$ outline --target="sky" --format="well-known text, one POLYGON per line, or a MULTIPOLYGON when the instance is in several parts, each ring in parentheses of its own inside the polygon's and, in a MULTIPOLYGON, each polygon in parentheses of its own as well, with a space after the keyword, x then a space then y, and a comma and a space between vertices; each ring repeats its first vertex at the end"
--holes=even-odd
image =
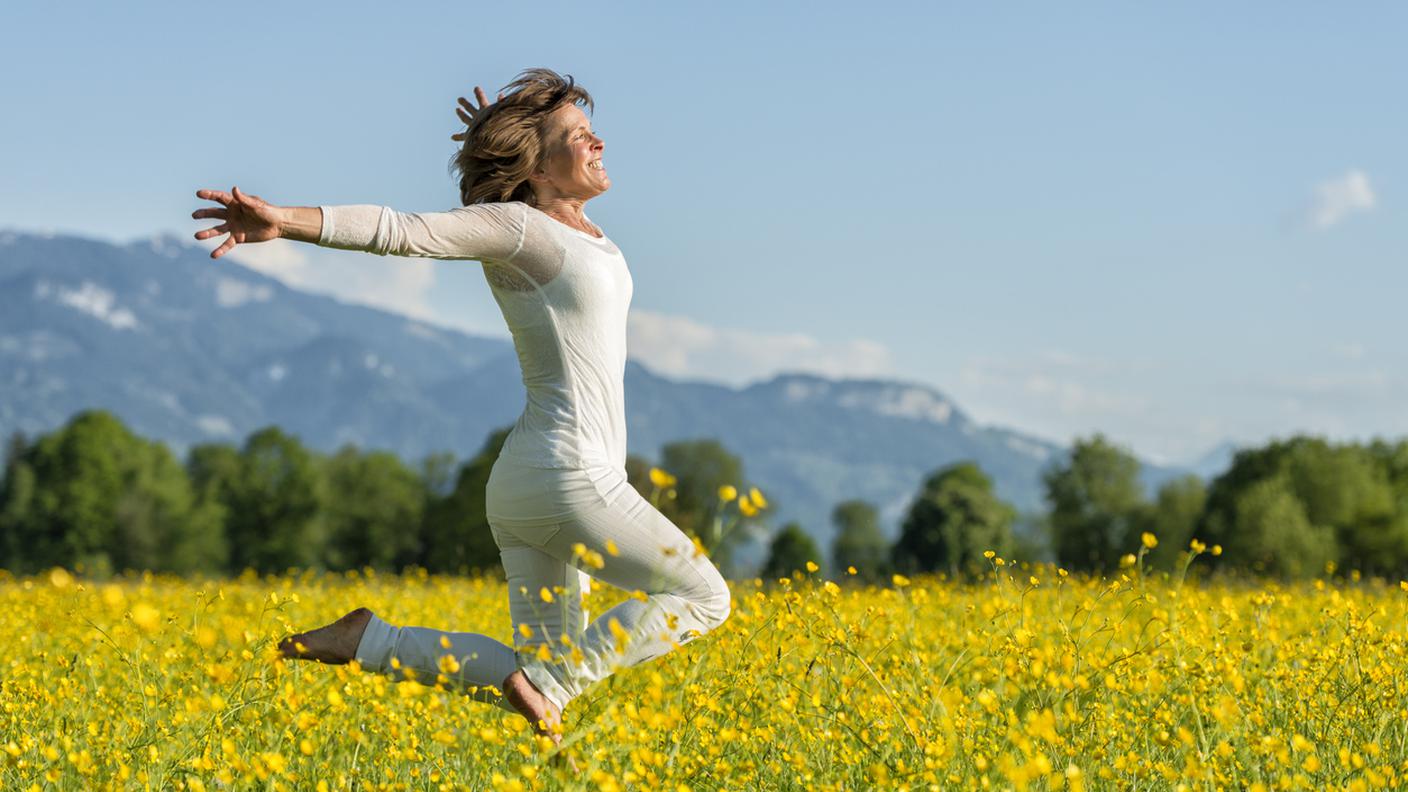
MULTIPOLYGON (((235 186, 280 205, 385 204, 406 212, 444 211, 459 204, 448 164, 455 150, 455 99, 481 84, 491 96, 524 68, 543 66, 571 75, 591 92, 613 186, 585 209, 624 252, 635 283, 628 338, 630 356, 667 377, 744 385, 788 371, 899 380, 938 388, 974 419, 1065 443, 1100 432, 1154 463, 1187 463, 1227 440, 1244 446, 1303 432, 1343 441, 1408 435, 1408 322, 1407 105, 1401 99, 1408 6, 1385 3, 1012 3, 344 3, 22 3, 7 5, 0 49, 0 229, 78 234, 117 241, 197 231, 195 189, 235 186)), ((477 262, 396 259, 279 241, 242 247, 211 266, 249 266, 294 285, 493 337, 509 337, 477 262)))

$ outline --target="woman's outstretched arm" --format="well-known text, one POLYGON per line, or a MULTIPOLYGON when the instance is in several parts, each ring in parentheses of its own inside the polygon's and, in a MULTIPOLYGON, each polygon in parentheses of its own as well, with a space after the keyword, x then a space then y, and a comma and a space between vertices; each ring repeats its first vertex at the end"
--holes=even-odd
POLYGON ((525 207, 515 204, 477 204, 444 212, 422 213, 402 213, 385 206, 357 205, 306 207, 280 207, 234 188, 230 193, 214 190, 198 190, 197 197, 218 202, 220 206, 196 210, 192 217, 220 219, 222 224, 195 233, 195 239, 206 239, 226 232, 230 236, 210 254, 217 259, 237 245, 280 238, 379 254, 450 259, 492 259, 506 262, 518 252, 524 237, 525 207))

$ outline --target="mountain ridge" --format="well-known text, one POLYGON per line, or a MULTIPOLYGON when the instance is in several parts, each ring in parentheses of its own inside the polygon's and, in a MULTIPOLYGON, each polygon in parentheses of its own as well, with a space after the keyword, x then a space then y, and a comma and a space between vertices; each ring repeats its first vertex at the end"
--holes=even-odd
MULTIPOLYGON (((518 361, 512 343, 297 289, 253 269, 212 263, 206 250, 167 234, 118 244, 73 235, 0 232, 0 431, 50 432, 81 408, 109 408, 139 434, 166 442, 180 455, 199 442, 239 442, 256 428, 275 423, 324 453, 346 443, 391 451, 409 460, 447 449, 461 459, 476 453, 492 430, 514 423, 525 401, 518 361)), ((1014 429, 979 425, 939 388, 911 380, 829 377, 790 370, 739 387, 703 380, 672 380, 629 358, 625 372, 629 452, 657 461, 661 445, 675 440, 714 437, 744 461, 746 477, 775 503, 771 521, 798 520, 825 548, 832 532, 830 509, 841 500, 860 497, 875 503, 890 537, 925 476, 945 464, 972 458, 993 478, 997 493, 1028 513, 1041 509, 1039 470, 1069 453, 1063 445, 1014 429)), ((1144 481, 1149 488, 1184 470, 1145 465, 1144 481)))

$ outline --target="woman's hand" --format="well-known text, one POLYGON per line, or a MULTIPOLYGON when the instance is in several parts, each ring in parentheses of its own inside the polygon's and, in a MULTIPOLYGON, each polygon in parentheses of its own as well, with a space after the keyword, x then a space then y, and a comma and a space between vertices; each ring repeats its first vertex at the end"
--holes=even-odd
POLYGON ((280 238, 280 207, 268 203, 257 196, 245 194, 236 185, 231 193, 203 189, 196 192, 197 197, 218 202, 222 206, 199 209, 192 213, 193 219, 212 218, 225 221, 219 225, 194 233, 195 240, 204 240, 226 232, 230 235, 222 244, 211 252, 210 257, 216 259, 233 249, 237 244, 259 242, 280 238))
MULTIPOLYGON (((458 116, 467 126, 471 125, 476 114, 484 110, 490 103, 480 87, 476 86, 473 91, 480 106, 476 109, 465 97, 458 97, 460 107, 455 108, 458 116)), ((464 141, 467 131, 451 135, 452 140, 464 141)), ((496 101, 503 98, 503 93, 499 92, 496 101)))

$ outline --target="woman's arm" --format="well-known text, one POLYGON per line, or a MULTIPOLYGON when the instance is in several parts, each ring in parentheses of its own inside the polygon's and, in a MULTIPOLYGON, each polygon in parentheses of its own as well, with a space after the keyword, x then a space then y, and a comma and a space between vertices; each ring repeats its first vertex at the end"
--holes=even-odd
POLYGON ((225 232, 230 235, 210 256, 217 259, 238 244, 284 238, 344 249, 361 250, 378 254, 453 259, 492 259, 506 262, 518 252, 524 238, 524 208, 515 204, 478 204, 436 213, 402 213, 385 206, 361 205, 309 207, 280 207, 234 188, 231 193, 211 190, 198 190, 197 197, 218 202, 222 206, 196 210, 192 218, 216 218, 224 221, 220 225, 195 233, 195 239, 206 239, 225 232))

